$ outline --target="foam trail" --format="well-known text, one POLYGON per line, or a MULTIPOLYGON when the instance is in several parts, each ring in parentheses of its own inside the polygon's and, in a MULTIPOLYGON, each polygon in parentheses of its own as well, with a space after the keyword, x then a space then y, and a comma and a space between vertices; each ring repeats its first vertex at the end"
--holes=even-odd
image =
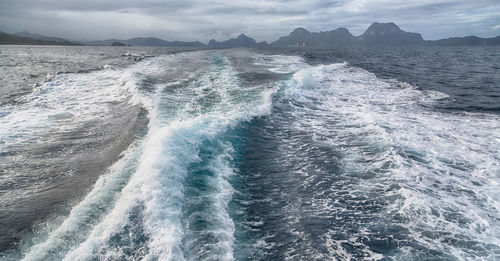
MULTIPOLYGON (((107 214, 117 195, 127 183, 130 176, 136 169, 141 148, 141 141, 139 140, 129 146, 127 150, 122 153, 122 157, 108 169, 106 174, 99 178, 92 189, 82 201, 71 209, 69 215, 62 220, 60 218, 48 223, 48 227, 39 229, 37 233, 24 243, 24 260, 59 260, 75 245, 84 241, 92 229, 101 218, 107 214)), ((33 105, 24 111, 15 111, 11 115, 25 114, 27 110, 31 113, 36 113, 41 103, 50 106, 51 110, 45 110, 42 114, 53 114, 53 110, 65 111, 74 116, 79 116, 77 120, 83 122, 88 119, 81 118, 100 116, 109 113, 109 109, 105 104, 122 100, 131 105, 139 104, 148 107, 151 103, 150 98, 138 91, 136 85, 140 81, 135 72, 141 68, 142 64, 138 64, 132 67, 118 72, 114 70, 104 70, 81 75, 75 74, 61 75, 55 79, 56 83, 49 82, 46 86, 41 86, 42 90, 46 88, 46 95, 31 97, 33 105), (95 79, 100 85, 88 84, 88 79, 95 79), (96 92, 91 88, 97 88, 96 92)), ((29 120, 23 120, 24 123, 31 123, 35 126, 40 125, 29 120)), ((52 125, 56 127, 64 128, 64 125, 52 125)), ((40 135, 34 131, 31 135, 40 135)))
MULTIPOLYGON (((498 148, 500 144, 500 120, 497 114, 443 112, 432 108, 447 95, 436 91, 423 91, 411 85, 393 80, 383 80, 364 70, 343 64, 309 66, 298 57, 270 56, 229 50, 192 52, 152 58, 120 71, 105 70, 82 75, 61 75, 42 89, 46 94, 35 95, 27 110, 45 112, 37 106, 50 105, 50 114, 68 109, 85 118, 86 107, 98 104, 88 112, 103 115, 111 111, 106 105, 115 101, 132 106, 140 105, 148 109, 148 128, 99 179, 84 199, 71 210, 68 216, 61 217, 28 241, 20 254, 9 259, 40 260, 211 260, 256 259, 260 260, 343 259, 377 260, 384 259, 494 259, 500 251, 499 224, 500 217, 498 148), (92 87, 82 86, 82 99, 71 97, 90 75, 103 87, 94 94, 92 87)), ((23 129, 36 129, 37 122, 30 123, 34 118, 18 108, 12 108, 11 115, 26 115, 23 129)), ((6 114, 1 119, 15 127, 14 118, 6 114)), ((35 130, 20 138, 26 139, 39 135, 35 130)), ((60 121, 69 115, 57 115, 60 121)))
POLYGON ((111 108, 108 104, 133 101, 133 104, 142 104, 138 97, 133 96, 137 94, 134 85, 137 79, 131 71, 119 71, 111 69, 106 69, 86 74, 59 74, 52 80, 35 89, 32 94, 22 97, 23 106, 7 105, 1 107, 6 112, 0 119, 0 124, 5 127, 0 129, 0 135, 4 141, 0 145, 0 150, 41 136, 47 130, 58 132, 68 130, 79 124, 110 114, 111 108))
POLYGON ((232 191, 227 179, 232 175, 230 160, 232 151, 231 146, 221 140, 227 129, 240 122, 270 112, 271 96, 276 89, 259 86, 246 88, 239 86, 236 74, 227 58, 218 55, 208 58, 211 64, 191 85, 179 90, 179 94, 164 94, 166 90, 161 90, 152 113, 155 117, 150 122, 150 127, 143 146, 137 169, 121 192, 112 209, 93 229, 85 241, 74 248, 65 256, 64 260, 74 260, 136 258, 147 260, 179 260, 199 257, 232 260, 232 251, 234 226, 227 210, 232 191), (193 176, 193 165, 207 161, 207 165, 200 165, 215 175, 206 177, 211 189, 206 196, 189 193, 197 189, 193 184, 187 183, 186 179, 193 176), (184 202, 200 202, 205 201, 206 209, 197 213, 183 212, 184 202), (202 231, 195 230, 189 220, 199 214, 203 220, 213 219, 202 231), (218 149, 211 157, 201 153, 207 143, 217 144, 218 149), (203 238, 204 232, 216 236, 210 251, 204 252, 209 245, 203 238), (199 251, 184 251, 184 243, 199 251), (176 109, 168 105, 173 103, 178 104, 176 109), (130 257, 131 252, 136 256, 130 257))
MULTIPOLYGON (((350 187, 350 192, 358 197, 368 194, 382 196, 387 203, 383 211, 384 215, 393 219, 378 222, 402 232, 408 230, 409 238, 396 241, 401 247, 390 256, 397 259, 416 258, 430 255, 419 249, 427 249, 448 258, 452 256, 462 259, 474 258, 478 256, 492 258, 500 247, 499 228, 498 221, 500 217, 497 185, 500 181, 497 174, 500 170, 497 149, 500 145, 500 120, 497 115, 474 113, 444 113, 427 108, 447 95, 434 91, 421 91, 410 85, 395 81, 384 81, 361 69, 351 67, 346 64, 334 64, 304 69, 295 74, 286 94, 305 106, 296 107, 295 116, 301 120, 296 122, 295 128, 312 130, 315 141, 342 149, 343 154, 341 164, 354 175, 362 178, 356 186, 350 187), (421 247, 412 246, 409 242, 413 241, 421 247)), ((357 247, 365 245, 361 235, 353 235, 342 243, 357 247)), ((332 252, 348 254, 338 243, 331 245, 332 252)), ((367 255, 373 255, 373 249, 365 248, 367 255)), ((369 217, 368 213, 358 213, 357 215, 369 217)), ((325 239, 331 240, 330 236, 325 235, 325 239)), ((332 231, 332 237, 339 231, 332 231)))
POLYGON ((84 241, 88 235, 89 231, 102 216, 106 214, 108 209, 112 204, 116 196, 127 183, 129 177, 136 168, 139 150, 138 144, 134 144, 119 161, 112 166, 107 174, 103 176, 98 180, 89 194, 76 206, 72 210, 67 218, 60 224, 50 225, 56 228, 47 235, 42 234, 33 239, 35 245, 30 248, 22 260, 57 260, 62 258, 72 245, 80 243, 84 241))

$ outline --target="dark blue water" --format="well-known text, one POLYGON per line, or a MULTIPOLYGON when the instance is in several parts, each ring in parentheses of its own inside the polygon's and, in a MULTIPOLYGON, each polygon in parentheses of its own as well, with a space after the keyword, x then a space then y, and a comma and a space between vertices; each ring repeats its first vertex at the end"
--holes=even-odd
POLYGON ((479 47, 458 46, 456 47, 436 47, 386 48, 382 47, 374 48, 358 48, 322 51, 308 51, 303 55, 312 63, 322 63, 334 61, 347 61, 351 64, 377 74, 380 78, 393 79, 413 84, 421 89, 440 91, 452 96, 435 107, 449 110, 464 111, 485 111, 498 114, 500 110, 500 63, 498 59, 500 48, 495 46, 479 47))
POLYGON ((28 93, 2 105, 1 126, 0 221, 10 226, 2 229, 2 260, 365 260, 494 260, 500 258, 500 164, 500 119, 498 113, 498 61, 496 48, 358 49, 308 52, 303 55, 292 55, 290 51, 218 50, 171 53, 157 49, 152 56, 133 63, 120 63, 98 70, 57 74, 28 93))

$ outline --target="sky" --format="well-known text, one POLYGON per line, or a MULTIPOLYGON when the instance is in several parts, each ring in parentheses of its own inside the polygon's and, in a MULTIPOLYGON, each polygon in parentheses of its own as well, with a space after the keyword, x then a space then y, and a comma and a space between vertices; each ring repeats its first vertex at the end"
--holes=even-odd
POLYGON ((78 40, 126 39, 141 36, 158 37, 167 40, 182 40, 186 41, 199 40, 206 43, 209 39, 226 40, 244 33, 259 41, 273 41, 289 33, 296 27, 304 27, 311 31, 325 31, 343 27, 348 29, 355 35, 360 35, 373 22, 393 22, 400 26, 402 30, 421 33, 425 40, 431 40, 456 36, 476 35, 482 37, 491 37, 500 35, 500 0, 314 0, 205 0, 58 0, 0 0, 0 30, 11 33, 23 31, 78 40))

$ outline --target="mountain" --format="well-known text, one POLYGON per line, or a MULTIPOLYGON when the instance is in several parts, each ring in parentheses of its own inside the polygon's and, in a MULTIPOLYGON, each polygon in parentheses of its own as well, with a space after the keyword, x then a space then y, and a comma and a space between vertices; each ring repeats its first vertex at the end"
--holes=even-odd
POLYGON ((136 46, 169 46, 170 44, 171 43, 162 39, 151 37, 135 37, 137 38, 132 38, 127 40, 119 41, 126 44, 136 46))
MULTIPOLYGON (((244 47, 257 47, 257 42, 253 39, 249 37, 244 34, 240 34, 237 38, 233 38, 222 42, 219 42, 213 39, 209 41, 208 46, 211 47, 221 47, 225 48, 244 47)), ((259 45, 264 45, 263 41, 262 43, 259 43, 259 45)))
POLYGON ((80 42, 85 45, 94 46, 110 46, 115 42, 120 42, 124 43, 124 41, 123 40, 113 39, 110 39, 106 40, 102 40, 84 41, 80 42))
POLYGON ((385 45, 390 45, 394 46, 399 45, 421 45, 425 44, 425 42, 420 34, 414 33, 406 32, 402 30, 395 24, 391 22, 389 23, 380 23, 376 22, 371 24, 368 28, 360 37, 365 43, 372 46, 385 45))
POLYGON ((19 32, 12 34, 14 35, 27 38, 38 40, 49 41, 53 42, 57 42, 67 44, 72 44, 72 42, 62 38, 47 36, 39 34, 35 34, 25 31, 21 31, 23 32, 19 32))
POLYGON ((170 41, 170 46, 182 46, 199 47, 204 46, 206 45, 198 41, 185 42, 183 41, 172 41, 171 43, 170 41))
POLYGON ((146 38, 138 37, 137 38, 133 38, 128 40, 124 40, 123 43, 134 46, 201 46, 205 45, 198 41, 191 42, 177 41, 169 42, 171 41, 166 41, 162 39, 151 37, 146 38))
MULTIPOLYGON (((213 39, 208 42, 208 47, 226 48, 241 47, 263 48, 270 47, 280 47, 321 48, 321 49, 351 46, 413 46, 417 45, 436 46, 458 46, 462 45, 477 46, 500 45, 500 36, 492 38, 481 38, 476 36, 456 37, 438 40, 429 41, 425 41, 419 33, 406 32, 400 29, 401 28, 392 22, 386 23, 373 22, 361 36, 354 36, 345 28, 341 27, 331 31, 311 32, 304 28, 300 27, 295 29, 288 35, 280 38, 269 45, 266 41, 257 43, 254 39, 242 34, 235 38, 220 42, 213 39)), ((23 31, 13 34, 0 32, 0 44, 20 44, 43 45, 73 45, 110 46, 116 42, 122 43, 126 45, 137 46, 206 46, 198 41, 187 42, 181 41, 167 41, 159 38, 149 37, 138 37, 125 40, 114 39, 91 41, 84 41, 80 43, 71 42, 62 38, 52 37, 23 31)))
POLYGON ((335 30, 328 31, 322 32, 310 32, 304 28, 300 27, 294 30, 287 36, 282 37, 276 41, 270 44, 271 46, 278 47, 301 47, 322 48, 335 47, 347 45, 357 45, 361 42, 356 38, 345 28, 339 28, 335 30))
POLYGON ((267 42, 268 41, 261 41, 263 42, 258 42, 256 46, 258 48, 264 48, 269 46, 267 42))
POLYGON ((317 43, 317 47, 337 46, 348 45, 357 45, 361 42, 349 32, 346 28, 341 27, 337 29, 330 31, 316 33, 312 33, 313 38, 317 43))
POLYGON ((77 43, 73 43, 65 40, 61 42, 62 41, 46 40, 36 39, 10 34, 3 32, 0 31, 0 44, 24 45, 81 45, 77 43))
POLYGON ((137 37, 126 40, 108 39, 109 40, 86 41, 82 43, 86 45, 97 46, 109 46, 113 44, 111 43, 118 42, 123 43, 127 45, 138 46, 203 46, 202 42, 197 41, 193 42, 188 42, 176 41, 170 42, 159 38, 149 37, 137 37))
POLYGON ((500 45, 500 36, 499 36, 492 38, 480 38, 476 36, 467 36, 465 37, 455 37, 433 41, 428 41, 426 42, 430 45, 449 46, 456 46, 477 45, 485 46, 488 45, 500 45))
POLYGON ((127 45, 120 42, 114 42, 110 45, 113 46, 125 46, 127 45))
POLYGON ((306 29, 301 27, 295 29, 287 36, 283 36, 270 45, 274 47, 290 47, 313 48, 332 48, 350 46, 410 46, 423 45, 439 46, 462 45, 500 45, 500 36, 492 38, 480 38, 475 36, 457 37, 432 41, 425 41, 419 33, 406 32, 402 30, 395 24, 391 22, 387 23, 383 23, 373 22, 361 36, 354 36, 345 28, 339 28, 335 30, 322 32, 310 32, 306 29))
POLYGON ((403 46, 418 45, 445 46, 475 46, 496 45, 500 45, 500 36, 492 38, 481 38, 476 36, 456 37, 431 41, 425 41, 420 34, 416 33, 405 32, 393 23, 380 23, 374 22, 360 37, 369 45, 375 46, 378 45, 403 46))
POLYGON ((304 47, 309 46, 312 37, 312 33, 307 30, 307 29, 300 27, 295 29, 287 36, 282 37, 277 40, 276 41, 271 43, 271 46, 280 47, 304 47))

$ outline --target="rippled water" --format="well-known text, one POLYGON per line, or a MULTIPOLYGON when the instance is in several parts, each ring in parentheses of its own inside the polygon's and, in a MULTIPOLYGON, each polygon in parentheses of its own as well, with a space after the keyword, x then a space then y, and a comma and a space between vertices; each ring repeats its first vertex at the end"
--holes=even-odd
POLYGON ((471 47, 467 46, 457 46, 453 47, 442 47, 382 48, 357 48, 321 51, 311 51, 304 54, 311 63, 324 63, 348 61, 351 65, 365 69, 384 79, 395 79, 413 84, 420 89, 444 92, 450 97, 433 106, 436 108, 448 110, 476 112, 500 113, 500 97, 499 93, 500 71, 500 63, 498 56, 500 50, 498 46, 471 47))
MULTIPOLYGON (((253 50, 208 50, 191 52, 138 50, 133 55, 123 48, 115 64, 96 70, 55 74, 28 93, 11 98, 1 105, 0 126, 0 200, 2 231, 0 260, 9 260, 361 260, 464 260, 475 259, 494 260, 500 257, 500 155, 500 117, 493 107, 499 88, 494 74, 492 84, 470 86, 481 99, 489 99, 482 108, 471 109, 458 98, 436 79, 433 86, 420 87, 421 82, 431 82, 429 74, 420 81, 404 81, 405 72, 396 77, 381 76, 388 62, 373 70, 355 64, 354 60, 330 53, 322 58, 257 52, 253 50), (128 56, 140 57, 127 63, 128 56)), ((15 57, 16 52, 6 47, 1 51, 15 57)))

